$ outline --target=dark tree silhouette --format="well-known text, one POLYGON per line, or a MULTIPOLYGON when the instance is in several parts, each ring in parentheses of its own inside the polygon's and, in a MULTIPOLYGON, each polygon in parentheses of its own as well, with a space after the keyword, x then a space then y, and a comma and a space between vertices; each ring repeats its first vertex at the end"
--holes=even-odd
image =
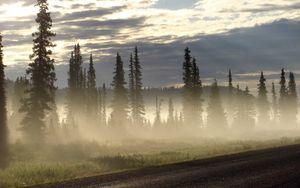
POLYGON ((258 116, 258 122, 260 125, 264 125, 269 123, 269 103, 267 97, 267 95, 266 80, 262 71, 261 74, 258 86, 258 96, 257 100, 258 116))
POLYGON ((111 122, 112 126, 120 128, 119 129, 119 131, 123 131, 121 130, 124 129, 128 122, 128 103, 127 90, 125 87, 126 83, 125 79, 125 75, 123 67, 123 63, 121 57, 118 52, 116 59, 116 62, 114 75, 112 84, 113 90, 112 110, 111 117, 111 122))
MULTIPOLYGON (((228 74, 228 90, 226 106, 226 110, 228 117, 228 121, 231 122, 234 120, 235 112, 239 107, 240 106, 236 103, 238 102, 237 99, 239 98, 239 94, 240 94, 238 90, 240 89, 235 90, 237 91, 235 92, 232 81, 233 83, 232 73, 231 69, 229 69, 228 74)), ((235 123, 234 121, 233 123, 235 123)))
POLYGON ((183 117, 186 124, 190 124, 193 123, 193 117, 191 113, 192 109, 191 108, 192 101, 191 97, 192 81, 192 61, 191 52, 189 48, 186 48, 184 58, 185 60, 183 64, 183 80, 184 84, 183 89, 183 117))
POLYGON ((83 106, 86 106, 85 99, 86 85, 84 75, 84 71, 82 67, 83 62, 81 52, 80 46, 81 45, 77 44, 74 46, 74 50, 71 54, 71 57, 69 63, 69 69, 68 76, 69 74, 68 83, 67 104, 67 123, 70 124, 78 123, 78 119, 83 115, 82 110, 87 108, 83 108, 83 106))
POLYGON ((133 56, 134 55, 130 54, 129 71, 129 76, 128 74, 129 80, 129 96, 131 111, 131 119, 133 122, 134 124, 134 117, 136 113, 136 109, 135 106, 136 108, 135 91, 135 76, 134 63, 133 56))
POLYGON ((232 82, 232 80, 233 82, 231 69, 229 69, 228 76, 228 87, 229 95, 232 96, 233 94, 233 88, 234 90, 232 82))
POLYGON ((47 112, 51 111, 51 107, 55 102, 55 92, 56 88, 54 85, 56 78, 55 70, 54 65, 54 61, 51 57, 52 53, 53 52, 49 49, 55 46, 52 42, 52 37, 56 36, 51 30, 52 24, 52 20, 49 13, 47 0, 38 0, 37 5, 39 8, 39 12, 36 21, 39 25, 37 32, 33 33, 33 37, 35 37, 33 41, 33 53, 29 58, 34 61, 29 64, 29 68, 27 69, 27 73, 30 77, 30 83, 31 87, 28 91, 28 97, 23 100, 23 105, 20 110, 26 114, 22 122, 24 134, 26 141, 39 145, 44 141, 45 125, 44 119, 47 112))
POLYGON ((96 72, 94 66, 92 53, 90 56, 90 60, 89 67, 87 75, 87 113, 89 117, 90 120, 94 122, 97 118, 97 111, 98 106, 96 82, 96 72))
POLYGON ((184 84, 183 91, 183 117, 185 124, 189 126, 190 127, 198 126, 202 124, 202 118, 201 114, 202 110, 202 102, 201 98, 202 92, 202 84, 200 79, 199 70, 199 69, 196 63, 196 59, 191 57, 191 52, 188 47, 187 49, 186 47, 184 58, 185 60, 183 64, 183 80, 184 84))
POLYGON ((4 168, 7 164, 8 160, 8 137, 7 118, 6 100, 5 83, 5 75, 4 70, 5 66, 3 62, 3 55, 2 36, 0 33, 0 168, 4 168))
POLYGON ((208 128, 219 133, 223 131, 227 128, 227 124, 226 115, 223 108, 218 85, 216 80, 215 80, 211 87, 211 90, 209 99, 209 103, 207 111, 208 114, 207 119, 207 124, 208 128))
POLYGON ((130 63, 129 86, 130 90, 130 97, 132 112, 132 119, 134 124, 137 125, 142 125, 144 122, 145 108, 143 96, 142 91, 143 90, 141 66, 140 64, 138 48, 136 47, 135 46, 134 56, 133 58, 131 54, 130 63))
POLYGON ((281 71, 281 78, 279 83, 280 85, 280 94, 278 104, 279 116, 281 125, 289 119, 289 109, 287 100, 288 96, 288 89, 286 85, 285 71, 284 68, 281 71))

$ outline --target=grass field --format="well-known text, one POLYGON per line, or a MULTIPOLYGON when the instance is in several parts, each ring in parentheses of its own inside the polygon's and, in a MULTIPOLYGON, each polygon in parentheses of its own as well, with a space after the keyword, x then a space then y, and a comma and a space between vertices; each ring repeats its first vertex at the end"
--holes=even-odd
POLYGON ((220 155, 236 153, 246 151, 299 143, 300 139, 292 139, 282 138, 277 140, 261 141, 238 141, 208 140, 179 142, 163 141, 128 141, 121 143, 114 143, 109 145, 99 145, 95 143, 76 143, 57 146, 53 145, 38 151, 31 150, 20 144, 16 144, 12 145, 11 158, 12 161, 8 168, 0 172, 0 187, 19 187, 37 184, 61 181, 63 180, 83 177, 126 170, 166 164, 211 157, 220 155))

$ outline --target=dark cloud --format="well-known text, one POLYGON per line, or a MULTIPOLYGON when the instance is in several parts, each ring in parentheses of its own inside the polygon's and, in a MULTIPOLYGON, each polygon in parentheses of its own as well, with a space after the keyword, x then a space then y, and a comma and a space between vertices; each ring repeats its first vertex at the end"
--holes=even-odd
MULTIPOLYGON (((296 10, 300 9, 300 3, 298 2, 297 2, 290 5, 283 5, 265 4, 261 5, 261 7, 257 8, 251 8, 243 9, 239 12, 247 12, 256 13, 265 12, 282 11, 287 11, 296 10)), ((225 9, 227 10, 223 10, 220 12, 233 12, 236 10, 231 10, 225 9)))
POLYGON ((108 28, 126 28, 142 26, 146 19, 145 17, 140 17, 138 18, 123 19, 105 20, 101 21, 97 20, 90 20, 78 21, 64 22, 63 25, 69 26, 86 27, 90 27, 97 28, 101 27, 108 28))
MULTIPOLYGON (((118 12, 127 7, 125 6, 114 6, 116 7, 106 8, 99 8, 92 10, 80 11, 67 14, 63 15, 59 17, 59 16, 55 18, 55 21, 66 21, 83 19, 89 18, 87 19, 92 19, 96 17, 101 17, 105 15, 114 14, 112 13, 118 12)), ((81 6, 82 5, 78 5, 76 6, 81 6)), ((75 6, 77 5, 73 5, 75 6)), ((88 4, 87 6, 89 6, 88 4)))
MULTIPOLYGON (((174 42, 167 44, 163 44, 155 41, 163 41, 175 38, 171 36, 166 36, 162 38, 148 37, 150 38, 141 38, 137 41, 130 42, 122 44, 109 41, 104 43, 90 43, 82 45, 85 64, 88 63, 89 52, 94 54, 97 77, 98 84, 107 83, 108 85, 111 81, 116 52, 120 52, 126 67, 128 67, 129 55, 133 50, 134 46, 138 45, 140 52, 140 58, 143 66, 144 82, 146 86, 159 86, 177 83, 181 83, 182 76, 181 71, 183 59, 183 49, 188 46, 192 49, 192 55, 197 58, 202 78, 211 78, 226 79, 226 73, 229 68, 233 69, 234 73, 240 73, 259 72, 260 70, 279 71, 283 66, 290 70, 300 70, 300 34, 300 21, 281 20, 276 22, 251 28, 235 29, 228 33, 224 34, 204 36, 199 36, 188 38, 179 38, 174 42), (101 54, 110 54, 108 57, 101 54)), ((57 67, 58 82, 61 87, 66 85, 68 65, 61 65, 57 67)), ((23 71, 11 69, 7 74, 11 77, 23 71)), ((68 52, 63 59, 58 59, 59 63, 64 63, 68 62, 70 52, 68 52)), ((109 30, 104 30, 105 34, 112 32, 109 30)), ((72 46, 68 47, 71 52, 72 46)))

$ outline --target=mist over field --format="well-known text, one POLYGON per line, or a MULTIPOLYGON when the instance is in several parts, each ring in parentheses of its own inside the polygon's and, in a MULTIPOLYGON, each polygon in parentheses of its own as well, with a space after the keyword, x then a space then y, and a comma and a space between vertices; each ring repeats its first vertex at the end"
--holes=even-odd
MULTIPOLYGON (((0 3, 0 48, 0 187, 16 187, 40 184, 146 167, 207 158, 224 155, 300 143, 300 119, 297 80, 298 75, 299 45, 294 43, 299 37, 289 34, 298 32, 299 19, 293 14, 285 14, 273 18, 268 9, 269 5, 250 3, 248 9, 240 5, 240 16, 231 15, 232 10, 225 6, 226 0, 213 5, 207 1, 190 1, 166 8, 167 1, 160 0, 156 1, 121 2, 91 0, 92 3, 77 5, 72 1, 23 0, 12 4, 6 1, 0 3), (206 26, 208 30, 199 32, 193 31, 191 26, 178 17, 175 21, 185 29, 168 22, 164 25, 155 18, 157 12, 164 21, 173 19, 175 14, 186 16, 186 22, 194 22, 195 27, 206 26), (256 20, 257 25, 244 18, 245 14, 260 12, 256 6, 264 7, 265 17, 256 20), (190 18, 185 12, 195 13, 202 9, 211 13, 212 17, 190 18), (275 40, 267 34, 271 30, 276 30, 280 38, 275 40), (281 29, 282 25, 292 26, 287 34, 281 29), (26 23, 33 31, 32 37, 27 34, 26 23), (225 24, 231 19, 235 19, 230 27, 225 24), (104 27, 87 30, 82 28, 103 26, 104 27), (147 9, 148 15, 136 10, 147 9), (112 34, 117 38, 111 39, 104 36, 112 34), (209 28, 206 22, 217 22, 209 28), (8 25, 15 29, 11 35, 8 25), (120 20, 114 17, 128 15, 120 20), (139 31, 135 32, 138 28, 143 29, 144 35, 139 31), (222 19, 219 14, 230 16, 222 19), (99 63, 105 60, 111 64, 99 63), (22 21, 17 19, 27 15, 22 21), (27 52, 29 45, 32 52, 27 52), (78 10, 73 13, 70 8, 78 10), (163 31, 170 35, 164 36, 163 31), (262 45, 263 37, 266 42, 262 45)), ((292 11, 299 9, 292 4, 283 6, 279 4, 275 6, 280 11, 288 9, 292 11)))

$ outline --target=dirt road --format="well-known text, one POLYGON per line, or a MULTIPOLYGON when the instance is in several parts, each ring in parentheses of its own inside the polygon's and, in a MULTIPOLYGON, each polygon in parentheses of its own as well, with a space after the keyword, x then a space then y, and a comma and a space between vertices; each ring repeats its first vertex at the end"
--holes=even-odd
POLYGON ((172 188, 181 187, 253 187, 257 188, 264 187, 300 187, 300 145, 283 147, 243 153, 212 158, 157 167, 153 167, 132 171, 100 176, 91 177, 78 180, 69 181, 62 183, 45 185, 36 187, 54 188, 58 187, 62 187, 66 188, 71 187, 75 188, 80 187, 94 188, 101 187, 115 188, 124 187, 147 187, 151 188, 168 187, 172 188))

